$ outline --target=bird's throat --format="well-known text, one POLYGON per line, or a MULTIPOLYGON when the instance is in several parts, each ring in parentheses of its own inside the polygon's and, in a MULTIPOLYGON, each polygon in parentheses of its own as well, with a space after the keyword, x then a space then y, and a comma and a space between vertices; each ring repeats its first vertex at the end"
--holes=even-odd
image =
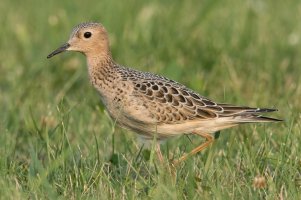
POLYGON ((101 92, 100 90, 104 89, 109 86, 113 78, 116 74, 114 67, 115 66, 114 62, 111 57, 111 56, 106 55, 102 56, 99 55, 95 57, 91 56, 87 56, 87 59, 88 69, 90 81, 94 87, 101 92))

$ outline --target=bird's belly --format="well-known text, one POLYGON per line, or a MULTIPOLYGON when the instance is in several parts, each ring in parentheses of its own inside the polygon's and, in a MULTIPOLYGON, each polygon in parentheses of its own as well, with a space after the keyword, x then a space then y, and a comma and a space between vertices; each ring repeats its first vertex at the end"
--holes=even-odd
POLYGON ((102 101, 104 104, 111 118, 120 126, 124 128, 129 129, 137 133, 148 137, 152 136, 156 129, 156 120, 151 114, 143 105, 136 101, 130 100, 126 97, 121 98, 117 97, 109 98, 105 98, 101 97, 102 101))

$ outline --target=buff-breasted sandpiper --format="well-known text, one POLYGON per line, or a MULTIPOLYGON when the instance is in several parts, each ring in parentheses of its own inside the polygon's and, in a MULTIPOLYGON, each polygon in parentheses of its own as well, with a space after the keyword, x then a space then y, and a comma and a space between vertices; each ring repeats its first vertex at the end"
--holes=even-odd
MULTIPOLYGON (((262 116, 263 113, 276 111, 276 109, 247 107, 215 102, 193 91, 182 84, 159 75, 148 72, 143 72, 119 65, 112 58, 109 45, 108 34, 105 28, 99 23, 81 23, 74 28, 68 41, 46 57, 48 58, 65 51, 75 51, 83 53, 87 57, 88 70, 91 83, 99 93, 102 101, 111 117, 121 126, 129 129, 135 132, 146 140, 151 140, 155 137, 159 140, 184 134, 194 134, 206 138, 205 142, 188 153, 179 158, 175 163, 185 160, 189 156, 195 154, 209 146, 214 140, 212 133, 244 123, 261 122, 276 122, 282 120, 262 116)), ((159 144, 156 149, 160 160, 162 160, 162 156, 159 144)))

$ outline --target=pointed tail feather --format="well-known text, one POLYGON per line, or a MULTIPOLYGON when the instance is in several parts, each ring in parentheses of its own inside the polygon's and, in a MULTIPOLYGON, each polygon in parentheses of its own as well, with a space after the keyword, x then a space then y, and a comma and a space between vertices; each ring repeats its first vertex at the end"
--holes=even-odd
POLYGON ((217 104, 222 107, 224 111, 220 115, 220 116, 233 118, 229 121, 236 123, 245 123, 264 122, 279 122, 284 120, 279 119, 262 116, 263 113, 266 113, 278 111, 278 109, 270 108, 254 108, 246 106, 237 106, 229 104, 217 104))
POLYGON ((273 112, 278 111, 278 109, 270 108, 257 108, 245 106, 238 106, 230 104, 226 104, 222 103, 221 104, 217 104, 217 105, 222 107, 223 109, 229 113, 233 113, 233 115, 236 111, 238 113, 244 111, 242 112, 255 113, 260 113, 273 112))
POLYGON ((262 113, 273 112, 278 111, 278 109, 268 108, 249 108, 251 109, 246 111, 246 112, 251 113, 262 113))
POLYGON ((275 118, 268 117, 257 115, 253 115, 249 116, 242 116, 236 117, 234 118, 236 122, 241 123, 248 123, 265 122, 279 122, 283 121, 283 120, 275 118))
POLYGON ((240 119, 242 123, 247 122, 245 123, 260 122, 278 122, 283 121, 283 120, 275 118, 268 117, 260 115, 258 114, 261 113, 265 113, 278 111, 278 109, 264 108, 259 108, 255 109, 249 108, 251 109, 244 112, 240 114, 241 118, 240 119))

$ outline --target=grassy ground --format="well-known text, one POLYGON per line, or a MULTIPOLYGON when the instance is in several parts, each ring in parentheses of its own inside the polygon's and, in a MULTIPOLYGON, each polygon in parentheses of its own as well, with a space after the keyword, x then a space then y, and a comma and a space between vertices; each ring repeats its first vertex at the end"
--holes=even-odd
MULTIPOLYGON (((95 1, 40 1, 36 0, 18 1, 2 0, 0 6, 0 109, 0 199, 163 199, 299 199, 301 195, 301 133, 300 129, 301 93, 300 79, 301 69, 301 4, 299 0, 284 1, 260 0, 240 1, 236 0, 218 1, 207 0, 199 1, 127 1, 123 3, 109 0, 95 1), (160 166, 152 152, 142 150, 133 133, 114 126, 104 109, 95 90, 89 84, 84 56, 70 52, 47 61, 46 56, 56 47, 66 41, 73 26, 84 21, 102 21, 110 34, 113 56, 117 62, 142 70, 155 72, 183 83, 202 94, 218 101, 252 106, 275 107, 280 111, 273 116, 285 119, 285 123, 248 125, 223 131, 211 148, 189 159, 177 169, 175 179, 165 168, 160 166), (253 184, 261 178, 266 183, 262 189, 253 184)), ((162 147, 166 159, 179 156, 196 146, 201 140, 197 138, 184 136, 167 141, 162 147)))

